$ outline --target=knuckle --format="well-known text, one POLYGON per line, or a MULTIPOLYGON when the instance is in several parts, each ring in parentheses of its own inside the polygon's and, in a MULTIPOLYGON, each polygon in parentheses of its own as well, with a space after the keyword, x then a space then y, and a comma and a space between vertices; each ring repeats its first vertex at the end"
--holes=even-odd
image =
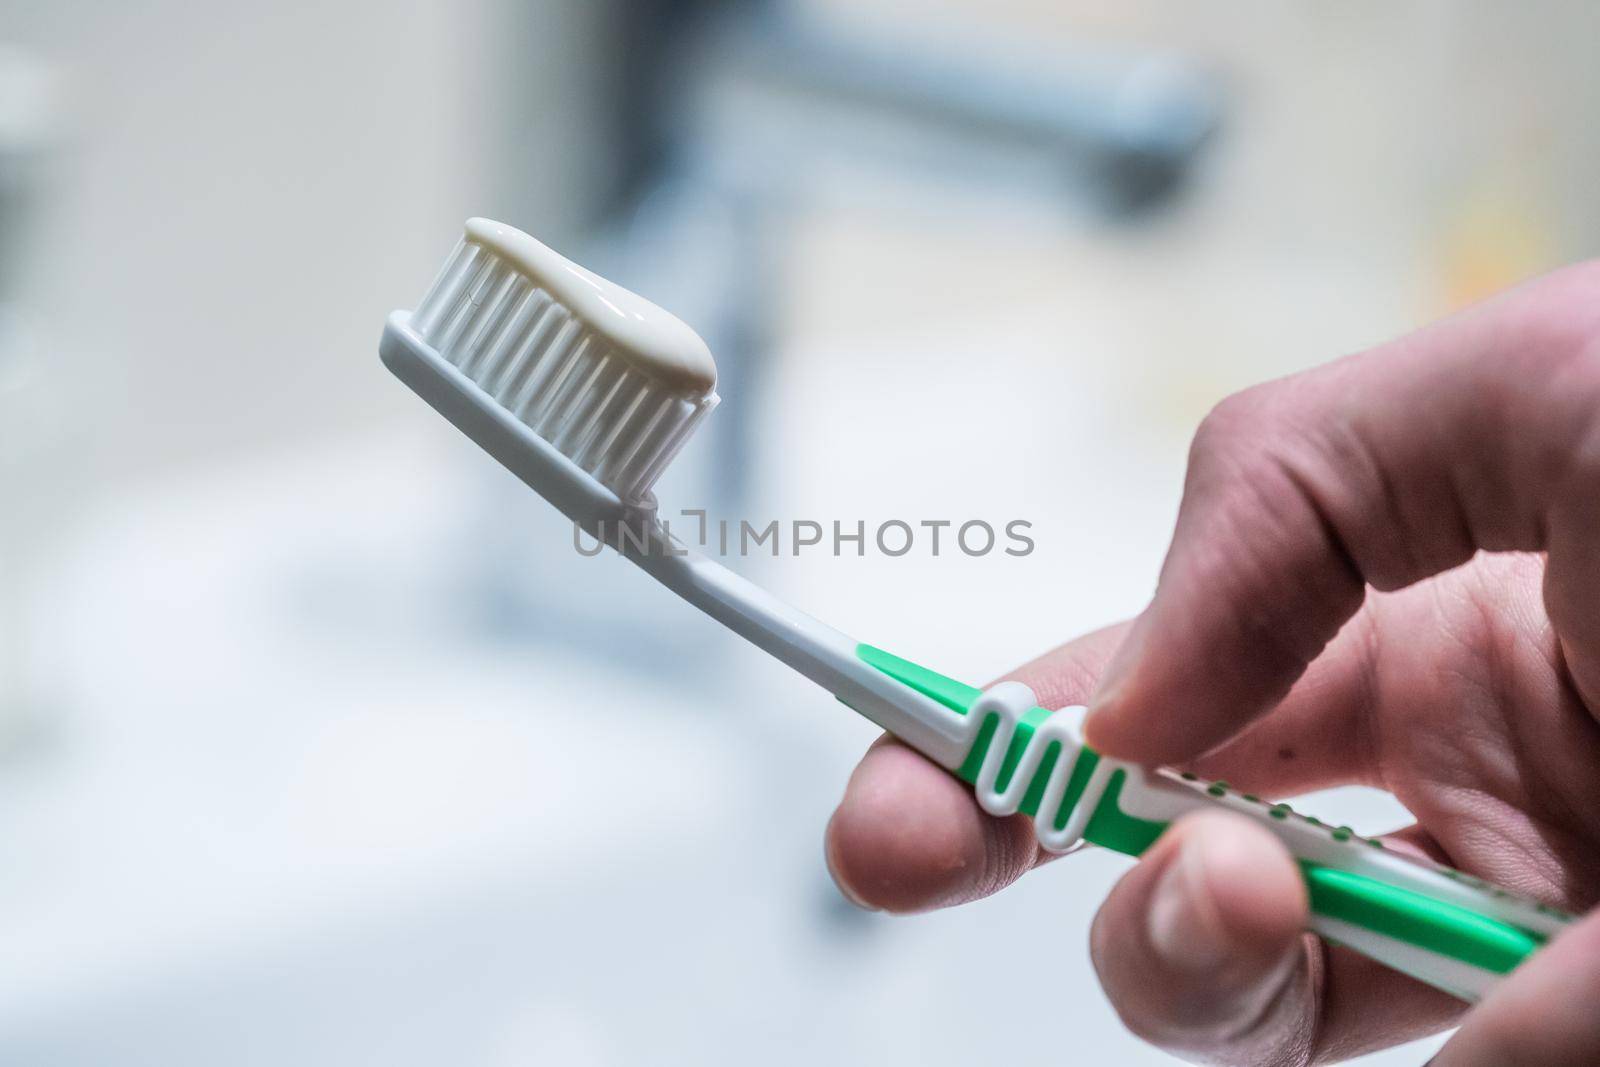
POLYGON ((1284 404, 1281 382, 1268 382, 1223 399, 1202 420, 1189 447, 1189 468, 1186 475, 1186 496, 1212 499, 1225 507, 1247 505, 1256 483, 1273 482, 1281 475, 1286 444, 1282 428, 1284 404))
POLYGON ((1543 385, 1600 385, 1600 258, 1570 266, 1533 284, 1519 294, 1510 312, 1510 343, 1497 345, 1499 358, 1489 362, 1490 369, 1501 371, 1496 377, 1513 394, 1543 385))
POLYGON ((1575 304, 1579 307, 1593 308, 1596 299, 1600 297, 1600 257, 1593 257, 1576 263, 1559 273, 1568 279, 1574 291, 1575 304))
POLYGON ((1512 318, 1510 343, 1501 345, 1500 357, 1483 362, 1477 394, 1483 416, 1506 441, 1524 441, 1521 474, 1526 484, 1546 490, 1591 493, 1600 488, 1600 258, 1567 267, 1531 286, 1512 318))
POLYGON ((1258 438, 1271 421, 1271 415, 1279 388, 1277 383, 1263 383, 1230 395, 1215 404, 1202 420, 1194 436, 1191 452, 1191 459, 1202 459, 1213 455, 1231 453, 1241 449, 1249 442, 1258 438))
POLYGON ((1310 379, 1302 375, 1258 384, 1227 397, 1214 406, 1198 426, 1189 452, 1189 481, 1198 489, 1221 489, 1227 492, 1249 495, 1255 486, 1280 486, 1292 469, 1299 465, 1312 437, 1306 425, 1311 410, 1304 399, 1310 379))

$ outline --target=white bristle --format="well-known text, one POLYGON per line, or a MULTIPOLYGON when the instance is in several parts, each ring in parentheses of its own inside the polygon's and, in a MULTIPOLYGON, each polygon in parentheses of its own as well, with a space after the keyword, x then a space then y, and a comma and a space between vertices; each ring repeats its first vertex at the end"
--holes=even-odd
POLYGON ((500 256, 476 243, 462 239, 409 320, 415 331, 494 401, 628 503, 648 502, 650 488, 718 399, 715 393, 688 396, 672 390, 632 364, 605 338, 500 256))

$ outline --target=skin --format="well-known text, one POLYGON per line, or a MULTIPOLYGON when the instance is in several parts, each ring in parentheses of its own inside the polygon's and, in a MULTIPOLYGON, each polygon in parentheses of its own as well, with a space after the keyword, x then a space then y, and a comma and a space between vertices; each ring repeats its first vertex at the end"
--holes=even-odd
MULTIPOLYGON (((1355 782, 1390 790, 1418 820, 1387 840, 1577 913, 1600 899, 1600 336, 1600 260, 1545 276, 1393 343, 1229 397, 1204 420, 1194 440, 1179 519, 1152 603, 1135 621, 1073 641, 1008 675, 1033 687, 1045 707, 1088 702, 1087 741, 1116 758, 1189 768, 1271 797, 1355 782)), ((1117 885, 1094 921, 1090 954, 1109 999, 1135 1035, 1196 1062, 1291 1065, 1331 1062, 1459 1025, 1436 1065, 1600 1064, 1600 912, 1575 924, 1473 1008, 1305 933, 1306 895, 1287 851, 1265 830, 1235 815, 1205 813, 1180 820, 1117 885)), ((1026 818, 989 819, 960 783, 888 737, 863 757, 827 830, 828 864, 845 895, 864 906, 906 913, 956 905, 1000 890, 1043 861, 1026 818)))

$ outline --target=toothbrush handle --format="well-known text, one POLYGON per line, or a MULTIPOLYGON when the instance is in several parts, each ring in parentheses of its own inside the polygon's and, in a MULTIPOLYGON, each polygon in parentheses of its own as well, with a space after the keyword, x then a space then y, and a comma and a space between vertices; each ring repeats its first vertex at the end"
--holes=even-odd
POLYGON ((1042 846, 1058 853, 1087 842, 1137 857, 1177 818, 1191 810, 1219 807, 1256 820, 1280 838, 1298 861, 1308 889, 1312 931, 1462 999, 1473 1002, 1571 920, 1565 914, 1457 871, 1405 857, 1343 826, 1332 826, 1229 786, 1163 770, 1152 771, 1100 756, 1082 743, 1080 707, 1051 712, 1033 704, 1033 693, 1018 683, 1004 683, 983 692, 863 644, 859 658, 922 695, 964 715, 971 744, 953 773, 973 785, 979 804, 991 814, 1031 814, 1042 846))
POLYGON ((1382 842, 1241 792, 1223 783, 1120 765, 1125 777, 1119 791, 1100 800, 1117 808, 1104 816, 1112 832, 1101 834, 1099 812, 1089 826, 1088 840, 1115 848, 1129 843, 1127 832, 1114 829, 1122 822, 1164 825, 1188 810, 1217 807, 1257 820, 1277 836, 1297 859, 1307 887, 1310 909, 1309 928, 1328 939, 1467 1001, 1475 1002, 1571 919, 1561 913, 1460 872, 1409 858, 1386 848, 1382 842))

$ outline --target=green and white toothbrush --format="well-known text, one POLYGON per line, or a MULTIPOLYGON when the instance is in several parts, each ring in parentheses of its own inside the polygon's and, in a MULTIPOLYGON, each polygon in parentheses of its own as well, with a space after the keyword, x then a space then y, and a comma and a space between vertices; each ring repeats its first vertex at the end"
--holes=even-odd
POLYGON ((1150 846, 1170 822, 1191 809, 1219 806, 1261 821, 1296 855, 1308 886, 1313 931, 1468 1001, 1476 1000, 1571 920, 1566 914, 1459 872, 1399 855, 1382 844, 1218 783, 1102 758, 1081 742, 1082 708, 1043 709, 1026 686, 1011 681, 981 691, 844 636, 682 544, 658 521, 651 486, 716 400, 716 368, 703 341, 685 324, 657 307, 572 263, 517 229, 474 218, 415 312, 391 313, 380 345, 383 362, 411 389, 571 519, 696 607, 833 693, 838 699, 973 786, 979 804, 992 815, 1030 814, 1042 847, 1061 853, 1086 842, 1136 856, 1150 846))

